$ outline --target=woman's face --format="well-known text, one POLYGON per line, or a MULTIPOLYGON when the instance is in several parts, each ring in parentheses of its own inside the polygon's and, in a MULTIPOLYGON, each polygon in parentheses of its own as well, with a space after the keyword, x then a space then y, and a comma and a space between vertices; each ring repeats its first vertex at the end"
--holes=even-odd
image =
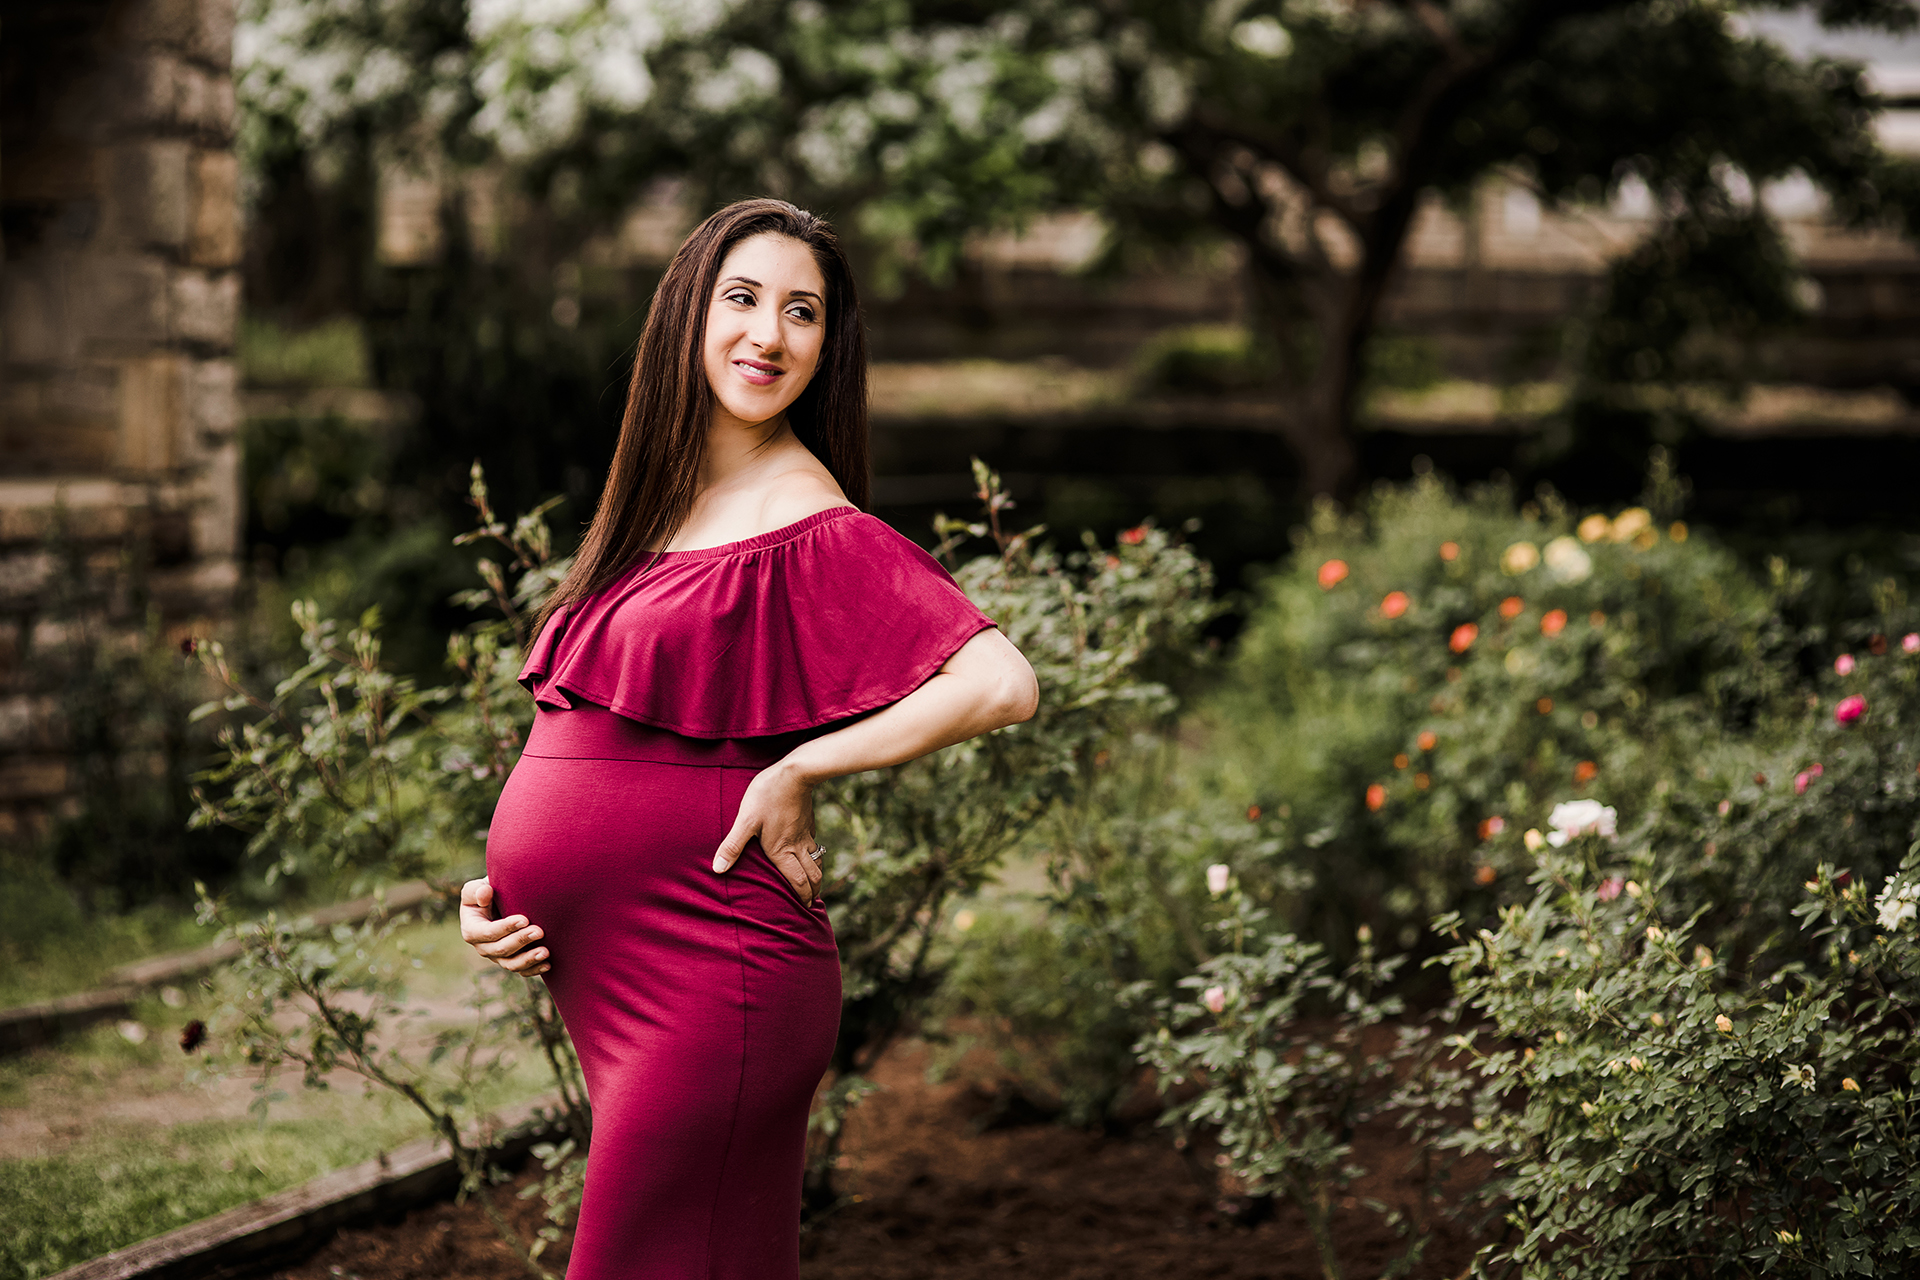
POLYGON ((758 425, 780 416, 805 389, 816 370, 825 338, 825 282, 809 248, 798 240, 769 231, 739 242, 725 257, 708 304, 703 352, 704 369, 717 401, 716 407, 741 425, 758 425))

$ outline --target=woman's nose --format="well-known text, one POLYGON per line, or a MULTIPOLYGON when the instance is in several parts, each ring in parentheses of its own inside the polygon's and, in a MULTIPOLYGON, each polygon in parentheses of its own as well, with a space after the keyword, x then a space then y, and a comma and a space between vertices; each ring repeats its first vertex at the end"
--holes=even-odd
POLYGON ((781 344, 781 325, 779 312, 770 306, 756 309, 750 318, 748 326, 748 336, 761 351, 769 352, 777 350, 781 344))

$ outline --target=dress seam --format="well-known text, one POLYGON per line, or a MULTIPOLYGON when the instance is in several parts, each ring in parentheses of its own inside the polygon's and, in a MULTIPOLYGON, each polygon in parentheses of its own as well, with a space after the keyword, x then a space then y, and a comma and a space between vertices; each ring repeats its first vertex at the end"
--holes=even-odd
MULTIPOLYGON (((734 939, 740 986, 740 1053, 736 1082, 736 1094, 709 1213, 709 1230, 705 1271, 707 1280, 714 1280, 714 1233, 717 1227, 719 1201, 724 1192, 731 1149, 737 1130, 744 1092, 748 1050, 747 1034, 749 1026, 746 964, 740 930, 739 912, 735 906, 732 879, 723 874, 722 879, 734 939)), ((719 810, 724 815, 726 808, 726 788, 717 786, 720 801, 719 810)))
POLYGON ((522 757, 567 761, 598 761, 622 763, 642 763, 701 770, 714 769, 737 769, 758 772, 767 768, 768 764, 747 764, 692 762, 681 760, 665 760, 649 757, 587 755, 572 754, 554 755, 522 750, 522 757))

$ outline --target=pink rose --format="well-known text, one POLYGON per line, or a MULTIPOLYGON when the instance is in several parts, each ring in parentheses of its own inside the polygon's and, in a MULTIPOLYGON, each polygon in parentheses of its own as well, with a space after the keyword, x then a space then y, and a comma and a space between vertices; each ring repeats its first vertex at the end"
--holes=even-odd
POLYGON ((1910 633, 1903 638, 1901 643, 1903 651, 1910 654, 1915 653, 1920 653, 1920 633, 1910 633))
POLYGON ((1794 789, 1796 794, 1804 794, 1812 779, 1813 775, 1809 772, 1802 772, 1794 779, 1794 789))
POLYGON ((1618 898, 1624 887, 1624 879, 1614 875, 1603 880, 1597 889, 1596 894, 1600 901, 1612 901, 1618 898))
POLYGON ((1216 985, 1207 988, 1202 995, 1202 1004, 1211 1012, 1217 1015, 1223 1012, 1226 1004, 1226 992, 1224 987, 1216 985))
POLYGON ((1824 770, 1822 763, 1816 762, 1809 767, 1808 772, 1812 777, 1817 778, 1823 775, 1824 770))
POLYGON ((1837 723, 1844 725, 1850 725, 1862 718, 1868 709, 1866 700, 1861 695, 1851 695, 1840 700, 1834 711, 1834 717, 1837 723))
POLYGON ((1851 654, 1842 654, 1834 661, 1834 669, 1837 674, 1844 677, 1852 674, 1856 668, 1856 662, 1851 654))

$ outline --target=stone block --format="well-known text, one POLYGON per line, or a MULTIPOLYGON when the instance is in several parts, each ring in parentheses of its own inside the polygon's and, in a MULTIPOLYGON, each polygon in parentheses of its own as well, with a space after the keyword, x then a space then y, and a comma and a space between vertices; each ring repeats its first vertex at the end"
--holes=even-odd
POLYGON ((203 474, 204 496, 193 511, 191 539, 193 552, 200 556, 234 557, 240 553, 244 515, 242 504, 241 452, 238 440, 230 437, 207 455, 203 474))
POLYGON ((150 595, 165 617, 202 616, 220 616, 229 614, 241 581, 240 567, 236 560, 207 558, 190 565, 152 572, 148 580, 150 595))
POLYGON ((133 43, 162 46, 221 69, 231 65, 235 15, 235 0, 132 0, 120 10, 118 36, 133 43))
POLYGON ((52 748, 60 741, 64 727, 60 722, 59 707, 56 700, 47 696, 22 693, 0 699, 0 751, 9 752, 52 748))
POLYGON ((166 264, 154 258, 136 254, 101 254, 82 258, 74 271, 76 286, 67 299, 74 313, 73 325, 90 343, 149 346, 166 342, 168 334, 168 285, 166 264))
POLYGON ((179 356, 163 355, 128 359, 122 365, 120 408, 119 466, 135 472, 163 472, 177 466, 184 423, 187 361, 179 356))
POLYGON ((30 601, 44 590, 57 568, 55 557, 44 549, 0 555, 0 601, 15 603, 30 601))
POLYGON ((190 144, 180 139, 144 139, 101 150, 105 170, 106 226, 110 237, 128 247, 177 249, 186 242, 191 215, 190 144))
POLYGON ((241 280, 237 272, 229 271, 216 273, 197 269, 181 269, 172 273, 170 307, 170 333, 176 339, 231 351, 236 341, 241 280))
POLYGON ((121 537, 126 533, 128 502, 139 502, 140 492, 125 493, 119 483, 106 479, 59 480, 47 479, 0 479, 0 543, 37 543, 53 535, 63 522, 70 536, 92 539, 121 537))
POLYGON ((36 654, 58 655, 76 646, 85 638, 86 630, 80 623, 47 618, 41 618, 35 622, 30 633, 29 644, 30 651, 36 654))
POLYGON ((60 277, 67 263, 51 254, 8 262, 0 277, 0 342, 4 342, 6 360, 9 366, 50 363, 73 358, 78 353, 79 342, 60 277))
POLYGON ((240 261, 242 246, 238 158, 230 151, 207 150, 195 153, 192 161, 193 203, 187 257, 189 262, 200 267, 221 268, 236 266, 240 261))
POLYGON ((191 51, 196 58, 215 67, 230 68, 232 64, 236 17, 236 0, 197 0, 193 40, 191 51))
POLYGON ((0 759, 0 801, 43 800, 61 795, 69 789, 69 770, 66 760, 49 757, 15 757, 0 759))
POLYGON ((48 417, 70 422, 89 420, 111 421, 117 416, 120 379, 118 362, 91 360, 63 366, 46 383, 42 399, 43 411, 48 417))
POLYGON ((26 695, 17 695, 0 699, 0 750, 12 751, 33 745, 35 723, 34 700, 26 695))
POLYGON ((190 427, 204 441, 220 441, 233 437, 241 423, 241 403, 237 363, 230 358, 197 361, 191 366, 189 400, 190 427))
POLYGON ((113 109, 112 116, 123 126, 137 127, 173 124, 177 114, 177 77, 180 64, 177 56, 166 52, 142 50, 124 57, 102 74, 95 96, 113 109))
POLYGON ((231 140, 235 134, 237 117, 237 102, 235 85, 230 76, 218 76, 211 81, 206 115, 201 126, 210 134, 223 139, 231 140))

